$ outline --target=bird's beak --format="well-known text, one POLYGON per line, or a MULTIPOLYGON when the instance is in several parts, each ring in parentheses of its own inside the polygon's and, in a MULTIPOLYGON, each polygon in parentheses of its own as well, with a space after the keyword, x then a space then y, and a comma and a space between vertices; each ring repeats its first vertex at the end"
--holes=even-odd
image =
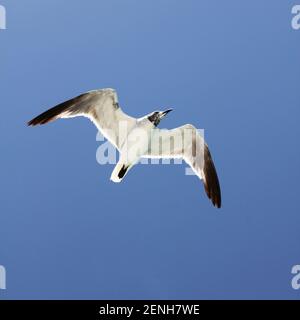
POLYGON ((167 115, 167 114, 173 110, 174 109, 168 109, 162 112, 161 113, 161 118, 162 118, 167 115))

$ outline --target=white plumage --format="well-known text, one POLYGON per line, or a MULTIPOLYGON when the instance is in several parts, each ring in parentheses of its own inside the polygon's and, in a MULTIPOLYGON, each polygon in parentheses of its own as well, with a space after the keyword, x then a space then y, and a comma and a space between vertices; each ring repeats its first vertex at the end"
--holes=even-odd
POLYGON ((182 158, 188 163, 199 178, 203 180, 204 186, 207 194, 215 206, 221 207, 221 193, 218 178, 213 161, 208 148, 203 138, 198 132, 195 127, 189 124, 170 130, 156 128, 162 118, 172 110, 160 111, 155 111, 141 118, 134 118, 124 113, 119 106, 117 94, 114 89, 101 89, 88 92, 58 105, 50 109, 28 122, 28 125, 33 126, 47 123, 55 120, 59 118, 70 118, 78 116, 84 116, 90 119, 96 126, 99 131, 117 148, 120 153, 120 158, 111 175, 111 180, 115 182, 120 182, 132 167, 139 161, 141 157, 152 158, 182 158))

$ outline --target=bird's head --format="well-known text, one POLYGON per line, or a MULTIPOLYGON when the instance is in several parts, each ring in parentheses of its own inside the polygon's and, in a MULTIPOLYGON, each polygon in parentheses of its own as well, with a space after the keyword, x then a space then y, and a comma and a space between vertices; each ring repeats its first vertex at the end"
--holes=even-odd
POLYGON ((168 109, 164 111, 155 111, 150 114, 147 116, 148 120, 154 124, 154 126, 158 126, 158 125, 162 119, 163 118, 170 112, 174 109, 168 109))

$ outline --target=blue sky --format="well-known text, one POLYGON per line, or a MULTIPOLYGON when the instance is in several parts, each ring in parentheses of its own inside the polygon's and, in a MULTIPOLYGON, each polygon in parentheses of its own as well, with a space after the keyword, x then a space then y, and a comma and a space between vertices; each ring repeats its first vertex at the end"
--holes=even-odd
POLYGON ((300 299, 300 292, 291 288, 291 266, 300 264, 299 145, 299 69, 300 32, 291 28, 291 11, 294 1, 187 0, 183 1, 160 0, 148 1, 128 0, 90 1, 26 0, 22 1, 0 0, 7 10, 7 30, 0 31, 1 162, 0 225, 0 262, 7 270, 7 290, 0 290, 0 299, 197 299, 267 298, 300 299), (120 185, 113 184, 109 179, 113 165, 100 166, 96 161, 96 129, 85 119, 62 120, 44 127, 26 128, 26 121, 53 105, 86 91, 104 87, 113 87, 118 91, 120 104, 131 115, 140 116, 160 107, 172 106, 175 110, 161 123, 161 127, 171 128, 187 123, 203 128, 218 170, 223 196, 223 208, 217 211, 207 199, 201 183, 195 177, 184 176, 184 165, 136 166, 120 185))

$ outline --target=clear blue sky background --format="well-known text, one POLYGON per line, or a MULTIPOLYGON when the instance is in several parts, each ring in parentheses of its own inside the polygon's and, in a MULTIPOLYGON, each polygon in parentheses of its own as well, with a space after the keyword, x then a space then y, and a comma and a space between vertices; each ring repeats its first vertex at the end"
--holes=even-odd
POLYGON ((300 292, 291 288, 291 267, 300 263, 299 147, 300 119, 299 66, 300 32, 291 28, 291 9, 295 1, 186 0, 182 1, 158 0, 61 1, 55 0, 25 1, 0 0, 7 10, 7 30, 0 32, 1 165, 0 170, 0 263, 7 269, 7 291, 0 291, 0 299, 18 298, 147 299, 285 298, 300 299, 300 292), (25 122, 49 107, 88 90, 103 87, 117 88, 121 105, 130 115, 141 116, 160 106, 172 106, 175 110, 160 125, 169 128, 188 123, 203 128, 217 167, 223 192, 223 208, 217 211, 207 199, 200 181, 184 175, 184 166, 139 166, 133 169, 120 186, 109 181, 113 165, 101 166, 96 162, 96 128, 85 119, 62 120, 44 127, 27 128, 25 122))

